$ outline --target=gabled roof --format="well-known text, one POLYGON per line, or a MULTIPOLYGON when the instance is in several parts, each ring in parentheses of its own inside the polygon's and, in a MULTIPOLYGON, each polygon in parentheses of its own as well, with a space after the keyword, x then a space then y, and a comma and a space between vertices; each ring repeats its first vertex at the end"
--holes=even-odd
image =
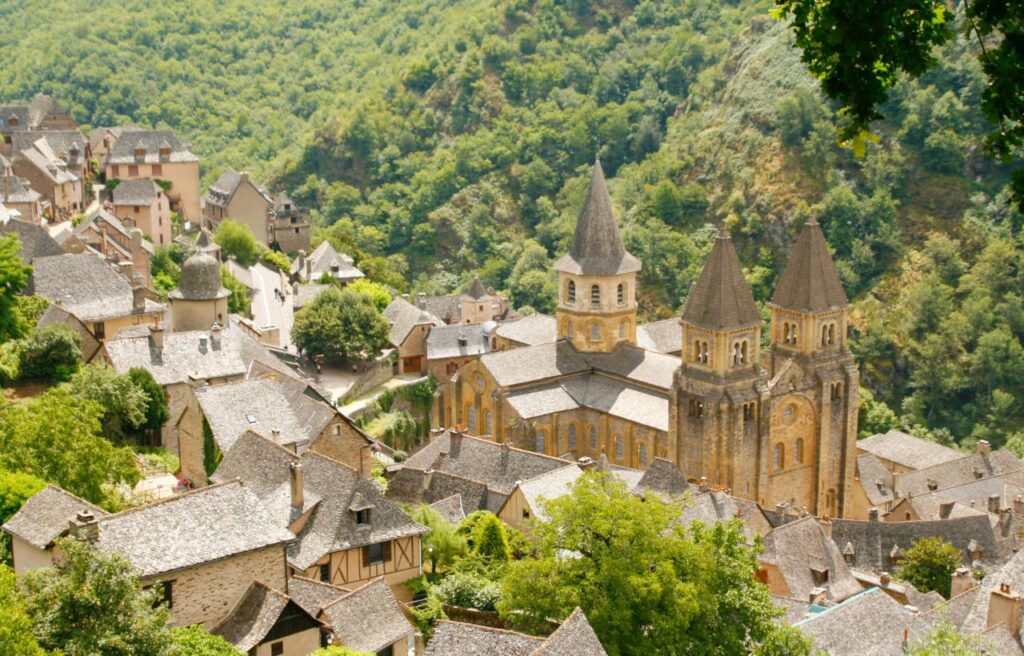
POLYGON ((467 516, 463 504, 461 494, 453 494, 453 495, 431 503, 430 506, 449 522, 457 525, 467 516))
POLYGON ((288 560, 296 569, 305 570, 326 554, 424 533, 427 529, 413 521, 396 505, 384 497, 375 484, 344 464, 309 450, 299 456, 250 431, 241 436, 225 455, 213 477, 217 481, 237 477, 250 485, 265 507, 280 525, 290 522, 290 464, 296 462, 302 465, 305 502, 303 512, 311 512, 296 541, 288 549, 288 560), (357 526, 351 509, 356 494, 373 507, 369 527, 357 526))
POLYGON ((86 140, 83 134, 77 130, 44 130, 46 131, 17 132, 13 135, 12 146, 12 153, 16 154, 33 147, 38 141, 43 141, 47 150, 58 157, 70 166, 75 167, 81 166, 84 160, 86 152, 86 140))
POLYGON ((102 551, 122 553, 144 577, 167 573, 263 548, 288 543, 295 538, 286 528, 275 525, 253 492, 240 481, 232 480, 106 517, 100 520, 97 545, 102 551))
POLYGON ((406 618, 397 600, 383 578, 378 578, 324 607, 320 614, 332 628, 336 639, 343 645, 357 651, 376 653, 415 631, 406 618))
POLYGON ((517 343, 529 346, 555 342, 557 338, 557 324, 555 318, 547 314, 536 313, 517 320, 503 323, 496 328, 496 335, 517 343))
POLYGON ((674 464, 664 458, 656 457, 652 461, 638 484, 639 488, 652 491, 660 494, 673 497, 684 493, 688 490, 689 486, 684 476, 674 464))
POLYGON ((350 590, 323 582, 300 576, 294 576, 288 579, 288 589, 290 598, 313 617, 318 617, 322 608, 349 594, 350 590))
MULTIPOLYGON (((32 290, 61 306, 82 321, 91 321, 128 316, 135 313, 131 284, 100 257, 90 253, 60 255, 36 258, 33 263, 32 290)), ((163 307, 147 299, 144 312, 158 311, 163 307)))
POLYGON ((493 321, 480 324, 459 324, 447 326, 437 326, 432 328, 426 340, 427 354, 427 360, 437 360, 460 357, 467 357, 481 355, 490 351, 490 336, 496 325, 493 321))
POLYGON ((17 512, 2 527, 4 531, 25 541, 39 549, 48 549, 53 542, 69 529, 69 525, 79 511, 90 510, 96 518, 106 517, 108 513, 97 506, 54 485, 49 485, 28 499, 17 512))
MULTIPOLYGON (((211 629, 210 633, 221 636, 241 651, 247 652, 263 642, 291 605, 292 609, 291 615, 300 615, 306 612, 286 595, 254 580, 235 606, 224 619, 211 629)), ((309 624, 316 624, 317 620, 311 616, 306 619, 309 624)), ((296 617, 287 617, 293 622, 296 617)))
POLYGON ((122 180, 112 192, 112 201, 114 205, 149 206, 154 202, 161 190, 159 186, 151 179, 136 179, 132 180, 122 180))
POLYGON ((64 252, 61 247, 50 235, 46 228, 38 224, 18 219, 11 219, 5 223, 0 223, 0 236, 10 233, 16 234, 21 242, 21 248, 19 252, 19 256, 23 263, 30 264, 39 257, 64 255, 64 252))
POLYGON ((856 475, 869 501, 872 506, 881 506, 895 499, 892 483, 893 476, 882 464, 876 456, 869 453, 857 456, 856 461, 856 475))
POLYGON ((772 301, 773 305, 800 312, 820 312, 848 306, 848 300, 819 224, 812 220, 805 225, 793 249, 788 262, 779 279, 772 301))
POLYGON ((970 454, 963 454, 958 458, 899 475, 896 480, 895 486, 897 495, 901 497, 922 495, 934 491, 955 487, 988 477, 1005 475, 1024 471, 1024 463, 1005 448, 985 454, 978 453, 970 454))
POLYGON ((148 369, 158 384, 163 385, 240 376, 246 374, 249 359, 243 354, 243 340, 240 329, 230 325, 222 331, 220 346, 212 345, 207 331, 164 332, 162 349, 154 347, 147 326, 142 326, 146 334, 123 336, 119 335, 106 341, 105 348, 113 367, 120 372, 125 372, 134 367, 148 369))
POLYGON ((389 336, 392 345, 398 347, 403 344, 415 327, 421 325, 427 325, 440 327, 445 325, 442 321, 429 313, 416 307, 401 297, 395 297, 382 314, 391 324, 389 336))
POLYGON ((744 528, 744 533, 750 541, 757 535, 765 536, 772 530, 772 526, 762 510, 755 502, 731 496, 723 491, 710 490, 697 494, 686 502, 678 519, 679 524, 688 526, 691 522, 698 520, 708 525, 721 521, 741 520, 744 528))
MULTIPOLYGON (((210 186, 209 193, 206 199, 207 201, 220 206, 226 206, 230 202, 246 175, 228 167, 221 175, 214 184, 210 186)), ((257 192, 262 196, 269 206, 274 202, 265 189, 258 185, 249 178, 250 183, 257 192)))
POLYGON ((678 319, 674 318, 637 325, 637 346, 644 349, 664 354, 680 353, 682 346, 682 330, 678 319))
POLYGON ((808 598, 812 589, 819 587, 827 588, 828 599, 835 601, 845 599, 860 591, 862 587, 852 575, 838 547, 826 534, 815 517, 809 516, 785 524, 774 529, 764 538, 764 552, 758 557, 761 561, 775 565, 789 588, 789 596, 796 598, 808 598), (827 582, 815 581, 811 569, 828 571, 827 582))
POLYGON ((15 154, 15 161, 26 161, 30 163, 52 183, 58 185, 79 180, 78 176, 74 172, 67 170, 67 163, 53 152, 48 143, 43 140, 39 140, 30 147, 15 154))
POLYGON ((328 273, 341 280, 353 280, 365 277, 363 273, 355 267, 353 258, 334 249, 329 242, 325 240, 318 245, 306 258, 306 265, 300 267, 300 258, 296 258, 292 263, 290 272, 293 276, 297 276, 309 282, 317 281, 323 274, 328 273), (310 266, 310 276, 306 278, 306 266, 310 266), (337 271, 332 273, 332 266, 337 267, 337 271))
POLYGON ((904 632, 915 634, 922 623, 913 611, 901 605, 879 588, 870 588, 838 605, 804 619, 795 625, 802 633, 813 641, 815 648, 833 656, 853 656, 859 654, 871 654, 881 656, 898 656, 905 653, 904 632))
POLYGON ((751 290, 744 277, 741 266, 732 241, 723 227, 720 231, 703 270, 688 294, 682 314, 682 321, 698 327, 718 331, 760 325, 762 320, 755 304, 751 290))
POLYGON ((626 251, 613 214, 611 197, 608 192, 601 163, 597 160, 594 165, 569 252, 561 257, 555 264, 555 270, 577 275, 614 275, 639 271, 641 267, 640 261, 626 251))
POLYGON ((577 607, 545 641, 544 644, 531 653, 531 656, 607 656, 605 651, 589 622, 581 609, 577 607))
POLYGON ((476 625, 443 620, 437 623, 434 633, 424 652, 424 656, 528 656, 545 643, 543 639, 515 632, 476 625))
POLYGON ((561 341, 489 353, 481 357, 480 361, 494 377, 499 386, 509 387, 547 379, 553 379, 588 370, 589 366, 585 358, 567 341, 561 341))
POLYGON ((564 467, 541 474, 519 484, 519 488, 526 502, 534 516, 542 520, 547 520, 548 516, 544 506, 544 501, 558 498, 569 493, 573 484, 584 474, 577 464, 571 464, 564 467))
POLYGON ((884 433, 877 434, 857 441, 856 446, 858 450, 915 470, 963 458, 966 454, 962 451, 894 429, 884 433))
POLYGON ((204 416, 209 424, 217 445, 223 453, 228 452, 239 437, 249 430, 272 439, 273 431, 279 431, 278 445, 305 444, 314 437, 313 426, 293 411, 280 384, 275 379, 261 378, 241 381, 197 389, 196 397, 204 416))
POLYGON ((38 203, 42 198, 42 194, 30 187, 26 180, 14 175, 6 175, 4 170, 0 167, 0 201, 9 205, 14 204, 21 204, 38 203))
POLYGON ((171 130, 156 130, 135 129, 122 131, 108 153, 106 164, 127 164, 146 163, 159 164, 163 162, 198 162, 198 158, 190 149, 188 145, 180 141, 171 130), (160 156, 160 151, 165 148, 170 150, 169 155, 165 158, 160 156), (144 155, 140 158, 136 156, 136 149, 144 149, 144 155))

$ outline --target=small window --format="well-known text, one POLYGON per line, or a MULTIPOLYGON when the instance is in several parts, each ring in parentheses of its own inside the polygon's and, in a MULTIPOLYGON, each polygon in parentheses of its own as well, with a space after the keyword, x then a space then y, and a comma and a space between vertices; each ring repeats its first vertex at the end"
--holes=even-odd
POLYGON ((16 117, 12 117, 8 119, 7 123, 9 127, 14 127, 19 125, 19 121, 16 117))
POLYGON ((523 519, 529 519, 530 517, 530 512, 527 508, 523 508, 522 511, 522 515, 523 519))
POLYGON ((93 325, 93 333, 96 338, 101 340, 105 338, 105 322, 95 322, 93 325))
POLYGON ((173 590, 173 581, 164 581, 162 584, 163 601, 166 605, 168 609, 172 609, 174 601, 173 590))
POLYGON ((614 441, 615 447, 615 458, 621 460, 624 456, 624 444, 622 436, 616 436, 614 441))
POLYGON ((133 212, 135 213, 139 213, 140 209, 140 206, 133 206, 133 212))
POLYGON ((152 166, 152 175, 157 176, 162 175, 162 165, 157 164, 152 166))
POLYGON ((146 153, 146 149, 141 147, 135 149, 134 153, 136 158, 144 158, 146 153))
POLYGON ((592 451, 596 451, 598 447, 598 432, 596 427, 591 427, 589 432, 590 436, 590 447, 592 451))
POLYGON ((128 175, 131 176, 138 176, 138 172, 139 170, 137 165, 129 165, 128 170, 128 175))
POLYGON ((620 322, 618 326, 618 337, 620 340, 625 339, 626 335, 626 322, 620 322))
POLYGON ((356 522, 357 526, 369 526, 370 522, 370 509, 364 509, 355 511, 356 522))
POLYGON ((703 402, 692 398, 689 402, 689 411, 688 413, 690 417, 702 417, 703 413, 703 402))
POLYGON ((599 285, 595 284, 591 286, 591 302, 592 306, 599 306, 601 302, 601 294, 599 285))
POLYGON ((566 295, 567 299, 567 303, 576 303, 576 288, 574 280, 569 280, 567 284, 567 291, 566 295))
POLYGON ((330 568, 329 564, 321 564, 319 567, 319 579, 321 582, 330 583, 330 568))
POLYGON ((645 444, 641 444, 638 449, 639 457, 640 464, 646 466, 647 464, 647 447, 645 444))
POLYGON ((469 405, 467 409, 467 422, 469 431, 473 435, 477 435, 477 410, 475 405, 469 405))
POLYGON ((570 424, 567 430, 567 435, 568 447, 571 451, 576 449, 576 428, 575 424, 570 424))
POLYGON ((382 564, 385 560, 385 543, 378 543, 376 544, 372 544, 367 547, 369 564, 382 564))
POLYGON ((540 430, 537 434, 536 439, 536 451, 542 453, 546 452, 546 434, 544 430, 540 430))
POLYGON ((601 329, 600 324, 596 323, 591 324, 590 337, 590 341, 597 342, 601 340, 601 329))
POLYGON ((492 415, 490 410, 485 411, 484 418, 484 427, 486 435, 492 435, 492 415))
POLYGON ((117 177, 120 173, 119 166, 117 165, 112 165, 111 168, 111 172, 112 176, 117 177))
POLYGON ((623 283, 619 283, 617 287, 617 304, 621 306, 625 304, 625 286, 623 283))
POLYGON ((795 444, 794 455, 794 464, 803 464, 803 460, 804 456, 803 451, 804 447, 804 443, 802 438, 798 438, 795 444))
POLYGON ((773 456, 774 464, 775 469, 780 470, 784 468, 784 446, 780 443, 775 445, 773 452, 773 456))
POLYGON ((271 656, 283 656, 284 652, 284 646, 283 641, 272 642, 270 652, 271 656))
POLYGON ((341 424, 335 424, 333 428, 334 430, 334 435, 339 437, 342 433, 342 428, 341 424))

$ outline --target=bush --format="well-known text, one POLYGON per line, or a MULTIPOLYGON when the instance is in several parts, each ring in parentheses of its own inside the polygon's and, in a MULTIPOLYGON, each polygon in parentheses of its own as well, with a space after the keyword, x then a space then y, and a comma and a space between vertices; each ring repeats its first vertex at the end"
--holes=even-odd
POLYGON ((501 596, 500 587, 495 583, 480 575, 464 572, 455 572, 448 576, 438 585, 434 586, 433 591, 443 602, 450 605, 486 611, 494 611, 501 596))
POLYGON ((259 245, 248 225, 236 220, 224 220, 218 224, 214 240, 221 248, 225 258, 232 255, 240 265, 248 267, 257 261, 259 245))
POLYGON ((68 326, 57 324, 33 330, 30 335, 19 341, 19 375, 21 379, 58 382, 68 380, 78 369, 81 362, 81 350, 79 338, 68 326))

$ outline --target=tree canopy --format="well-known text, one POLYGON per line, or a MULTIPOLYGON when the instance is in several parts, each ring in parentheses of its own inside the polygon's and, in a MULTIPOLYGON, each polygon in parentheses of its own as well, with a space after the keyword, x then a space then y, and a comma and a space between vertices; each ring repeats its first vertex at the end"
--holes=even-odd
POLYGON ((214 240, 221 249, 224 257, 234 257, 240 265, 247 267, 255 263, 259 258, 260 245, 256 240, 249 226, 237 220, 225 219, 220 222, 217 227, 214 240))
POLYGON ((26 287, 32 272, 31 267, 24 265, 19 256, 21 245, 19 237, 14 233, 0 236, 0 343, 21 336, 29 327, 18 306, 17 295, 26 287))
POLYGON ((948 599, 951 592, 952 577, 958 567, 962 567, 962 559, 960 549, 938 536, 919 538, 905 553, 906 557, 899 567, 898 576, 922 592, 937 591, 948 599))
POLYGON ((389 326, 370 295, 347 288, 343 289, 330 288, 323 291, 296 314, 291 336, 294 343, 311 357, 322 353, 328 360, 338 361, 349 358, 374 357, 389 344, 389 326))

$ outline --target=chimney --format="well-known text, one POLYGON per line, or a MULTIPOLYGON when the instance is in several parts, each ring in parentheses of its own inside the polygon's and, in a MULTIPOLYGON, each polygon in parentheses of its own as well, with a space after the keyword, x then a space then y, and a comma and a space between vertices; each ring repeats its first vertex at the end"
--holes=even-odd
POLYGON ((141 275, 136 273, 132 289, 133 299, 133 313, 144 313, 146 306, 146 290, 141 283, 141 275))
POLYGON ((827 538, 831 539, 832 535, 832 523, 827 514, 820 519, 819 524, 827 538))
POLYGON ((453 431, 450 436, 450 457, 453 459, 458 458, 461 447, 461 443, 463 436, 463 431, 453 431))
POLYGON ((977 453, 981 455, 988 455, 991 450, 990 443, 986 440, 979 440, 977 444, 977 453))
POLYGON ((468 340, 467 336, 463 333, 459 332, 457 339, 457 343, 459 347, 468 347, 468 340))
POLYGON ((291 508, 296 511, 301 512, 304 506, 304 480, 301 462, 292 461, 289 465, 290 481, 290 490, 291 508))
POLYGON ((813 587, 809 593, 809 604, 814 605, 823 605, 827 600, 827 589, 824 587, 813 587))
POLYGON ((966 567, 960 567, 955 572, 952 578, 951 597, 955 597, 974 588, 975 584, 971 571, 966 567))
POLYGON ((993 590, 990 597, 986 628, 990 629, 1000 624, 1004 625, 1014 638, 1018 638, 1020 634, 1020 625, 1022 604, 1020 595, 1012 592, 1009 583, 1001 583, 998 589, 993 590))
POLYGON ((150 327, 150 334, 149 338, 151 347, 156 350, 162 350, 164 342, 164 330, 158 320, 154 325, 150 327))
POLYGON ((877 507, 871 507, 868 512, 868 517, 869 521, 874 522, 879 522, 879 512, 877 507))
POLYGON ((999 513, 1001 500, 1001 496, 998 494, 993 494, 988 496, 987 503, 987 509, 989 513, 995 514, 999 513))
POLYGON ((699 482, 699 488, 701 492, 707 492, 709 489, 707 476, 701 476, 699 482))
POLYGON ((280 445, 281 441, 281 431, 277 428, 271 429, 272 439, 275 443, 280 445))
POLYGON ((69 527, 71 535, 78 539, 90 542, 95 542, 99 536, 99 527, 94 513, 88 509, 84 509, 77 512, 75 516, 70 522, 69 527))
POLYGON ((955 502, 951 501, 942 501, 939 505, 939 519, 946 519, 950 516, 954 506, 955 502))
POLYGON ((1000 528, 1005 530, 1009 525, 1012 518, 1012 510, 1009 508, 1003 508, 999 510, 999 522, 1000 528))
POLYGON ((220 350, 222 339, 222 327, 219 322, 214 321, 210 328, 210 338, 211 344, 214 350, 220 350))
POLYGON ((885 588, 889 586, 891 582, 891 575, 887 572, 882 572, 879 578, 881 587, 885 588))

